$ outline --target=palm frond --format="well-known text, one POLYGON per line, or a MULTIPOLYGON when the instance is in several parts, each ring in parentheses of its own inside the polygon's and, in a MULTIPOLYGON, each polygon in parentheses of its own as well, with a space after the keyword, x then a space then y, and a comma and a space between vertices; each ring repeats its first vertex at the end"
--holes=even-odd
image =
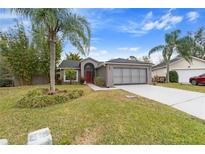
MULTIPOLYGON (((61 27, 61 31, 63 31, 64 36, 66 36, 70 39, 71 36, 76 38, 74 39, 77 40, 78 38, 78 42, 81 43, 81 47, 82 47, 83 47, 84 51, 82 51, 82 48, 81 48, 80 52, 84 55, 88 54, 89 53, 90 45, 91 34, 90 25, 84 17, 79 16, 75 14, 69 14, 71 15, 67 16, 67 20, 63 22, 61 27), (72 35, 68 35, 71 33, 72 35), (75 34, 75 35, 73 34, 74 32, 75 34)), ((73 45, 76 43, 72 43, 73 45)), ((73 38, 71 39, 73 40, 73 38)), ((79 48, 78 46, 77 48, 79 48)))
POLYGON ((154 53, 161 50, 164 50, 165 46, 164 45, 160 45, 158 46, 157 46, 153 48, 149 51, 148 56, 149 56, 154 53))

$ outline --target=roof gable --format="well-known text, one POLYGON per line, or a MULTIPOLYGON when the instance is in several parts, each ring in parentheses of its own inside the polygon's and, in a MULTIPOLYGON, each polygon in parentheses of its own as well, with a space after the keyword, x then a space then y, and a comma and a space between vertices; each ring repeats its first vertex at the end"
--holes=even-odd
MULTIPOLYGON (((166 63, 164 62, 162 62, 152 67, 154 69, 166 67, 166 63)), ((182 57, 180 56, 178 56, 170 60, 170 64, 171 64, 178 61, 182 59, 182 57)))
POLYGON ((82 62, 86 60, 91 60, 98 63, 100 62, 90 57, 88 57, 86 58, 81 60, 80 62, 82 62))
MULTIPOLYGON (((182 60, 186 60, 180 56, 175 57, 174 59, 170 60, 170 65, 171 65, 182 60)), ((166 68, 166 63, 164 62, 161 63, 156 65, 151 68, 154 69, 166 68)), ((192 56, 192 60, 195 60, 200 61, 205 63, 205 60, 192 56)))

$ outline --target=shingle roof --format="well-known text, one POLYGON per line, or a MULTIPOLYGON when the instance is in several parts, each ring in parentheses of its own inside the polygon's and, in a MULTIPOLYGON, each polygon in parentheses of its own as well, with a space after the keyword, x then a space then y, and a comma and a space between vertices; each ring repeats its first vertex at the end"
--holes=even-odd
POLYGON ((59 68, 79 68, 80 61, 70 60, 63 60, 59 66, 59 68))
POLYGON ((120 58, 116 58, 118 59, 112 59, 106 62, 117 63, 124 63, 137 64, 150 64, 152 63, 147 63, 142 61, 136 60, 132 60, 120 58))
MULTIPOLYGON (((161 63, 156 65, 152 67, 153 69, 157 68, 166 67, 166 63, 165 62, 161 62, 161 63)), ((178 56, 174 58, 175 59, 170 60, 170 64, 177 61, 181 59, 181 56, 178 56)))

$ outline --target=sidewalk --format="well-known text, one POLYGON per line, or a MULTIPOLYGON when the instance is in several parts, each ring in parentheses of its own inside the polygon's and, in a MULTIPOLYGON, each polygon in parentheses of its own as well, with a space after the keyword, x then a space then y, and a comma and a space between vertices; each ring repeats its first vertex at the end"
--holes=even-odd
POLYGON ((95 91, 106 90, 104 91, 109 90, 115 90, 120 88, 112 88, 100 87, 93 84, 87 84, 89 87, 95 91))

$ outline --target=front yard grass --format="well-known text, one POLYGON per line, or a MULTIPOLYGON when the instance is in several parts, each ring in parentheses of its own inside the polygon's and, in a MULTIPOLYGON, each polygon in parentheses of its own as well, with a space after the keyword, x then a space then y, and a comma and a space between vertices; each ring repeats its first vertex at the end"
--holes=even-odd
POLYGON ((185 90, 199 92, 205 93, 205 86, 203 85, 193 85, 189 84, 175 83, 157 83, 158 86, 168 87, 171 88, 175 88, 185 90))
POLYGON ((47 86, 30 86, 11 88, 0 88, 0 138, 7 138, 10 144, 26 144, 27 136, 28 133, 35 130, 46 127, 50 128, 53 138, 54 144, 135 144, 205 144, 205 122, 180 111, 154 101, 139 97, 132 99, 127 98, 124 96, 130 94, 122 90, 104 91, 93 92, 88 86, 74 85, 64 85, 62 86, 58 86, 59 89, 81 89, 85 91, 85 95, 75 100, 63 104, 59 104, 43 108, 33 109, 23 108, 25 109, 16 108, 16 101, 20 99, 25 94, 30 90, 41 87, 49 87, 47 86))

